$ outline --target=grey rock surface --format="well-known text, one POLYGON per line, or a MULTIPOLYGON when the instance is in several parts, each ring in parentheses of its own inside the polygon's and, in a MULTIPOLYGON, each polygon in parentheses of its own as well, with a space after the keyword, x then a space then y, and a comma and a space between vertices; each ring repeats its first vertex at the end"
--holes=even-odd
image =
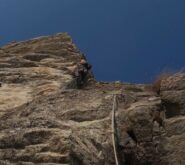
POLYGON ((178 165, 185 164, 185 149, 184 151, 185 143, 185 112, 185 74, 183 73, 178 73, 171 76, 162 82, 161 87, 161 97, 163 104, 165 108, 167 118, 165 122, 166 124, 166 128, 167 132, 166 132, 165 136, 162 137, 160 145, 161 153, 161 159, 163 164, 173 164, 178 165))
POLYGON ((82 89, 70 88, 73 81, 71 74, 72 70, 83 56, 73 43, 69 35, 65 33, 61 33, 53 36, 42 37, 22 42, 10 44, 1 48, 0 55, 0 77, 2 84, 0 90, 0 164, 11 165, 100 165, 111 165, 115 164, 112 137, 112 113, 113 95, 117 94, 118 106, 116 113, 116 128, 117 148, 120 164, 133 165, 176 165, 184 164, 185 159, 184 154, 185 140, 184 93, 184 74, 172 76, 167 80, 162 82, 161 95, 159 96, 155 93, 147 89, 146 85, 141 85, 118 82, 107 83, 105 82, 97 82, 93 78, 93 83, 90 83, 82 89), (161 119, 165 124, 159 127, 158 119, 161 119), (172 110, 176 114, 171 116, 172 110))

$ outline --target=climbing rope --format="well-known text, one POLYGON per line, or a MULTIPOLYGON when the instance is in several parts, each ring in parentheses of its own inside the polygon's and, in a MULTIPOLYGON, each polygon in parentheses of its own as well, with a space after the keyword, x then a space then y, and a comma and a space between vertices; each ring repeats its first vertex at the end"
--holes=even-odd
POLYGON ((118 110, 117 96, 115 95, 113 95, 113 100, 112 115, 112 140, 114 152, 115 159, 116 165, 119 165, 118 154, 116 145, 116 141, 115 137, 116 133, 115 122, 115 111, 118 110))

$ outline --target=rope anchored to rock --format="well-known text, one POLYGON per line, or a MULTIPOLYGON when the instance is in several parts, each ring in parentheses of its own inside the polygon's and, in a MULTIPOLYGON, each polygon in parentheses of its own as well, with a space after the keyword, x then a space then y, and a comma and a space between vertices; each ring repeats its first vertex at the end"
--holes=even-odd
POLYGON ((118 107, 117 96, 115 95, 113 95, 113 100, 112 115, 112 138, 113 148, 115 159, 116 165, 120 165, 119 160, 117 148, 117 147, 116 143, 117 145, 116 136, 117 132, 115 126, 115 121, 116 121, 115 117, 115 113, 118 109, 118 107))

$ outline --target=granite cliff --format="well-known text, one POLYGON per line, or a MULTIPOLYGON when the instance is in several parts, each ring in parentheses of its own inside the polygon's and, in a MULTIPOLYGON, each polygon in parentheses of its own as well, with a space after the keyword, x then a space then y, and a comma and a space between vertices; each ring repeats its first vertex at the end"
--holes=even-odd
POLYGON ((131 165, 181 165, 185 164, 185 91, 185 73, 178 73, 170 76, 161 82, 160 95, 151 90, 150 85, 134 84, 115 82, 110 83, 104 82, 97 82, 91 72, 90 75, 90 80, 83 89, 76 89, 71 72, 82 57, 85 58, 72 41, 71 37, 66 33, 61 33, 53 36, 41 37, 26 41, 12 43, 0 48, 0 80, 1 84, 0 91, 0 164, 5 165, 82 165, 111 165, 115 164, 112 136, 113 132, 111 125, 112 119, 112 114, 113 96, 117 95, 118 108, 116 112, 116 125, 117 149, 120 164, 131 165), (158 119, 161 119, 162 127, 159 127, 158 119), (133 133, 137 139, 137 145, 134 140, 133 133))

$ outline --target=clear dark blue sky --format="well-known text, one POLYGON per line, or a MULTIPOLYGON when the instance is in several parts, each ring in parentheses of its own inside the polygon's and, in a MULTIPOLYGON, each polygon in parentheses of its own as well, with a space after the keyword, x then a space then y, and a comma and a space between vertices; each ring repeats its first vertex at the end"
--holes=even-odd
POLYGON ((0 44, 1 46, 13 40, 19 41, 38 36, 54 34, 58 32, 68 32, 72 37, 77 46, 86 54, 88 59, 93 65, 93 70, 98 80, 107 81, 118 80, 141 83, 145 82, 149 82, 160 72, 166 68, 177 71, 185 66, 185 0, 0 0, 0 44))

